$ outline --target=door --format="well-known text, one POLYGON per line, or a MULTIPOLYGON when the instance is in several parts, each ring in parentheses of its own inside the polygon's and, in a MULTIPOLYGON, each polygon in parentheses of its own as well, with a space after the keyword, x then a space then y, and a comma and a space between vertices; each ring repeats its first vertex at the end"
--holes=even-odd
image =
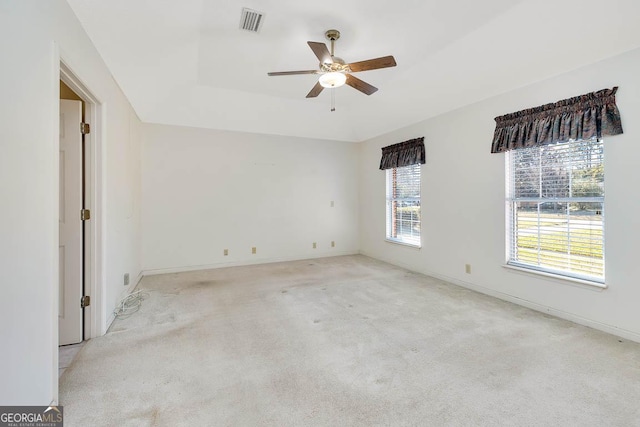
POLYGON ((82 113, 82 106, 80 101, 70 100, 60 100, 60 107, 59 170, 60 176, 59 209, 59 345, 73 344, 83 341, 81 298, 83 293, 83 224, 81 220, 82 198, 82 136, 80 128, 82 113))

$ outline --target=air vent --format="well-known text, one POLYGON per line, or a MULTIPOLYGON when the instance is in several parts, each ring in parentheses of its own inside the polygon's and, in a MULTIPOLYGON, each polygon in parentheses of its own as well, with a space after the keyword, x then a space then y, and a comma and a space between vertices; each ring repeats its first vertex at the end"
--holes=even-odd
POLYGON ((240 29, 258 33, 264 20, 264 14, 261 12, 246 8, 242 9, 240 24, 240 29))

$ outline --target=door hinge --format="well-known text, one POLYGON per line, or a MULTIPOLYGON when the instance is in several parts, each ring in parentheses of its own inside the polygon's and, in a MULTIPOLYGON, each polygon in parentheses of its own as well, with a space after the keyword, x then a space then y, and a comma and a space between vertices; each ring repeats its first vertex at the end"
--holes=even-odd
POLYGON ((90 306, 90 296, 84 296, 82 297, 81 298, 81 308, 85 308, 89 306, 90 306))
POLYGON ((84 221, 89 220, 91 217, 91 213, 89 209, 82 209, 81 212, 81 220, 84 221))
POLYGON ((90 132, 90 124, 82 122, 83 123, 80 123, 81 132, 83 135, 91 133, 90 132))

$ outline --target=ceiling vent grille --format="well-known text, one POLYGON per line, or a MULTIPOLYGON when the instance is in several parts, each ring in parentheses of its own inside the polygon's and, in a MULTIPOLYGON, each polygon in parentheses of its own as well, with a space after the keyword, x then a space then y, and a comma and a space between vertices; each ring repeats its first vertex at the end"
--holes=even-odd
POLYGON ((258 33, 260 29, 264 20, 264 14, 261 12, 246 8, 242 9, 240 24, 240 29, 258 33))

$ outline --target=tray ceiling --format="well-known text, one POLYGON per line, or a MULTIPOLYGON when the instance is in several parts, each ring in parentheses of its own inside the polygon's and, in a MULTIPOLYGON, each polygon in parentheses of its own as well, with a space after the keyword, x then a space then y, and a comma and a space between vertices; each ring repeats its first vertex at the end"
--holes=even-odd
POLYGON ((200 0, 161 1, 153 0, 67 0, 141 119, 146 122, 348 141, 361 141, 635 48, 640 47, 640 3, 636 0, 613 0, 606 2, 591 0, 410 0, 401 2, 352 0, 307 2, 288 0, 239 1, 200 0), (350 62, 394 54, 398 67, 357 73, 358 77, 380 89, 369 97, 346 86, 336 89, 336 112, 330 112, 330 90, 311 100, 304 97, 317 81, 314 75, 267 77, 269 71, 315 69, 318 64, 306 41, 324 41, 324 31, 336 27, 342 34, 336 45, 336 55, 350 62), (265 13, 262 29, 256 34, 238 28, 243 6, 265 13))

